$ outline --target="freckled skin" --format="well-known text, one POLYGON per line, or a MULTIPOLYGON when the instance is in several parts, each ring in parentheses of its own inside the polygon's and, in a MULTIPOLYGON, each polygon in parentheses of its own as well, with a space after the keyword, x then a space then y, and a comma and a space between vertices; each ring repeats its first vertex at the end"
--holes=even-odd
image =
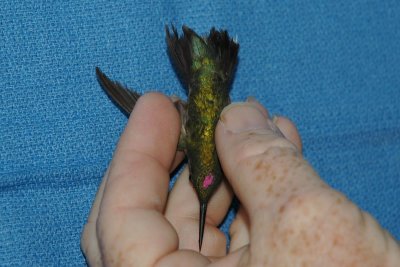
POLYGON ((251 243, 250 249, 251 262, 244 266, 322 266, 326 267, 349 266, 397 266, 399 261, 393 265, 394 260, 384 262, 389 249, 395 250, 399 248, 389 239, 380 237, 373 229, 381 231, 370 215, 363 212, 340 193, 327 186, 304 159, 293 153, 287 148, 270 148, 260 155, 250 157, 240 161, 236 176, 241 177, 248 173, 254 174, 249 178, 250 186, 256 188, 258 193, 261 189, 264 194, 252 195, 252 208, 247 211, 251 220, 250 237, 251 243), (271 251, 271 253, 262 253, 258 248, 263 248, 263 251, 271 251))

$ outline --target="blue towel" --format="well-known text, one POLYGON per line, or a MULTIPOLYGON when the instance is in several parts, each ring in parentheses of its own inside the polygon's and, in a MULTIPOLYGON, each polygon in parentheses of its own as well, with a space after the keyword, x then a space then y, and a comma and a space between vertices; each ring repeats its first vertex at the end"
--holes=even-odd
MULTIPOLYGON (((325 180, 371 214, 399 240, 400 236, 400 35, 400 2, 396 1, 227 1, 190 1, 186 0, 154 1, 150 4, 138 1, 119 1, 113 4, 106 1, 16 1, 4 0, 0 7, 0 266, 84 266, 85 262, 79 247, 80 234, 99 184, 127 119, 101 90, 95 76, 95 66, 99 66, 110 76, 141 92, 152 90, 186 96, 171 66, 166 50, 164 25, 172 23, 179 27, 185 23, 200 33, 207 33, 211 27, 226 28, 240 42, 239 64, 232 88, 232 101, 242 101, 249 95, 254 96, 273 113, 288 116, 296 123, 303 138, 305 156, 325 180)), ((223 226, 225 232, 233 216, 232 212, 223 226)))

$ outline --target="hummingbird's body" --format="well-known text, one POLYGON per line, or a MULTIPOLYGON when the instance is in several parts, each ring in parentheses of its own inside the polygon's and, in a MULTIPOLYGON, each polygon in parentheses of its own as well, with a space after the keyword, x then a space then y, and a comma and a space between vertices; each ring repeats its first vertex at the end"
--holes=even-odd
MULTIPOLYGON (((199 249, 201 249, 207 206, 208 201, 222 180, 223 175, 217 154, 214 137, 215 128, 222 110, 230 102, 229 95, 229 88, 237 61, 239 45, 230 38, 226 31, 218 31, 211 29, 209 36, 203 38, 199 36, 192 30, 184 26, 183 29, 184 35, 179 37, 174 27, 171 35, 167 27, 167 37, 168 51, 188 90, 188 99, 187 104, 180 100, 174 102, 181 114, 182 122, 182 130, 178 148, 184 150, 188 159, 190 175, 190 179, 197 193, 200 203, 199 249)), ((97 67, 96 71, 100 82, 106 91, 125 112, 130 113, 137 99, 140 95, 122 87, 119 83, 111 82, 97 67)))

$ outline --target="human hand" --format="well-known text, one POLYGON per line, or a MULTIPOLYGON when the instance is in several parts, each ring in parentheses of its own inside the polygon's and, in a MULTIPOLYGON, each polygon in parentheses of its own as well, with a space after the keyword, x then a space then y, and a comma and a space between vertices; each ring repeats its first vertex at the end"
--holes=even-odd
POLYGON ((399 261, 399 247, 391 237, 379 227, 369 215, 362 212, 343 196, 326 185, 301 156, 301 143, 296 129, 290 121, 282 117, 273 122, 269 119, 267 111, 257 102, 238 103, 228 106, 221 115, 216 131, 216 143, 221 163, 230 185, 224 182, 209 202, 202 254, 198 253, 198 216, 199 204, 194 190, 190 185, 187 169, 179 177, 172 191, 168 195, 169 172, 175 168, 183 158, 183 154, 176 151, 180 128, 179 115, 169 99, 159 94, 147 94, 140 98, 121 137, 110 166, 100 187, 82 235, 81 246, 88 262, 92 266, 343 266, 394 266, 399 261), (231 186, 241 202, 241 207, 230 229, 231 239, 230 251, 227 255, 225 236, 217 227, 224 218, 232 198, 231 186))

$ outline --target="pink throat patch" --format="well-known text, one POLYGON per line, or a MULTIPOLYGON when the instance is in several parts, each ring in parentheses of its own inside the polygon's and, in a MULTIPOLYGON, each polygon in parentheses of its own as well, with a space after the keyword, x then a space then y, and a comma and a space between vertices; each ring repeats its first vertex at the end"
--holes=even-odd
POLYGON ((214 180, 214 176, 211 174, 210 174, 206 176, 203 181, 203 188, 207 188, 211 185, 212 185, 214 180))

